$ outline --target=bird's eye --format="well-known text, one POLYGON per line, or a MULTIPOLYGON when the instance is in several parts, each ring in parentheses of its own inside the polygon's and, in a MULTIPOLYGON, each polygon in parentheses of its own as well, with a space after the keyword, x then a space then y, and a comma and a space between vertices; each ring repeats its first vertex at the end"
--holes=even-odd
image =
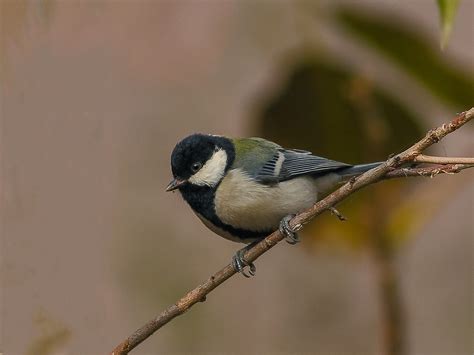
POLYGON ((201 169, 202 165, 200 162, 195 162, 197 163, 193 163, 191 167, 192 171, 195 172, 196 172, 201 169))

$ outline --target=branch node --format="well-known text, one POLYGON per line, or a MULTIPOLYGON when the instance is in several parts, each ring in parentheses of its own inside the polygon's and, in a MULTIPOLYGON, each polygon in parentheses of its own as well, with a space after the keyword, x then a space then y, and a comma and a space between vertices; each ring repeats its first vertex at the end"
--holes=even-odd
MULTIPOLYGON (((408 178, 408 174, 409 170, 408 168, 402 168, 401 170, 406 178, 407 176, 408 178)), ((423 175, 421 172, 417 173, 421 176, 423 175)))
POLYGON ((356 177, 352 177, 349 181, 349 184, 351 188, 352 188, 354 184, 356 181, 356 177))
MULTIPOLYGON (((440 137, 438 136, 437 131, 436 129, 431 129, 429 132, 429 136, 431 141, 434 143, 438 143, 440 141, 440 137)), ((445 124, 442 125, 442 130, 447 130, 447 125, 445 124)))
POLYGON ((267 250, 271 248, 274 244, 267 238, 264 239, 265 245, 267 250))
POLYGON ((347 219, 346 217, 339 212, 336 208, 332 206, 327 209, 341 221, 346 221, 347 219))

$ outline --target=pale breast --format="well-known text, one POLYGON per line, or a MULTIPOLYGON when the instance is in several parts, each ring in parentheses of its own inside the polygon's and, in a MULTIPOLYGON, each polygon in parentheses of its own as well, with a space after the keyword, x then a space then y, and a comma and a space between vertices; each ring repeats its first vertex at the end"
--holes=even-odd
POLYGON ((273 185, 263 185, 252 180, 249 176, 239 169, 230 170, 218 187, 215 198, 215 210, 218 217, 225 223, 238 228, 255 231, 272 230, 277 228, 281 219, 286 215, 296 213, 310 207, 317 199, 318 190, 317 183, 313 178, 304 176, 296 178, 273 185))

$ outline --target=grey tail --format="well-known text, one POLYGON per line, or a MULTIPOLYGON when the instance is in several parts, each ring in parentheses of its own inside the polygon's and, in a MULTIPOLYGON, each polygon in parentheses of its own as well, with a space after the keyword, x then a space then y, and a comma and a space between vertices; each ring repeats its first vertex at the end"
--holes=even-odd
POLYGON ((377 162, 375 163, 361 164, 342 169, 338 171, 338 174, 340 174, 343 180, 347 180, 355 176, 357 176, 382 164, 384 162, 377 162))

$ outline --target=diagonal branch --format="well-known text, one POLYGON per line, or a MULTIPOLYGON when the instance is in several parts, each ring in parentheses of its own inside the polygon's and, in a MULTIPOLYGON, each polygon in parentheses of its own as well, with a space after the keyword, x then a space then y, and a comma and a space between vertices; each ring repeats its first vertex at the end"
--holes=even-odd
MULTIPOLYGON (((350 181, 323 199, 314 204, 311 208, 296 215, 290 222, 290 226, 296 230, 301 228, 317 216, 328 210, 333 210, 335 206, 351 194, 364 187, 384 179, 414 176, 434 176, 441 173, 456 173, 464 169, 473 167, 472 158, 447 158, 429 157, 422 155, 422 152, 432 145, 438 142, 448 134, 456 130, 469 121, 474 117, 474 107, 467 111, 459 114, 449 122, 428 132, 425 137, 403 152, 390 158, 379 166, 350 181), (430 167, 400 168, 404 164, 419 161, 418 159, 423 159, 427 162, 438 164, 430 167)), ((137 330, 114 349, 110 355, 124 355, 128 353, 156 331, 176 317, 184 313, 195 304, 206 300, 206 295, 236 273, 231 263, 217 272, 200 285, 189 292, 174 304, 169 307, 156 317, 137 330)), ((245 253, 245 258, 248 262, 252 262, 285 238, 279 231, 275 231, 245 253)))

